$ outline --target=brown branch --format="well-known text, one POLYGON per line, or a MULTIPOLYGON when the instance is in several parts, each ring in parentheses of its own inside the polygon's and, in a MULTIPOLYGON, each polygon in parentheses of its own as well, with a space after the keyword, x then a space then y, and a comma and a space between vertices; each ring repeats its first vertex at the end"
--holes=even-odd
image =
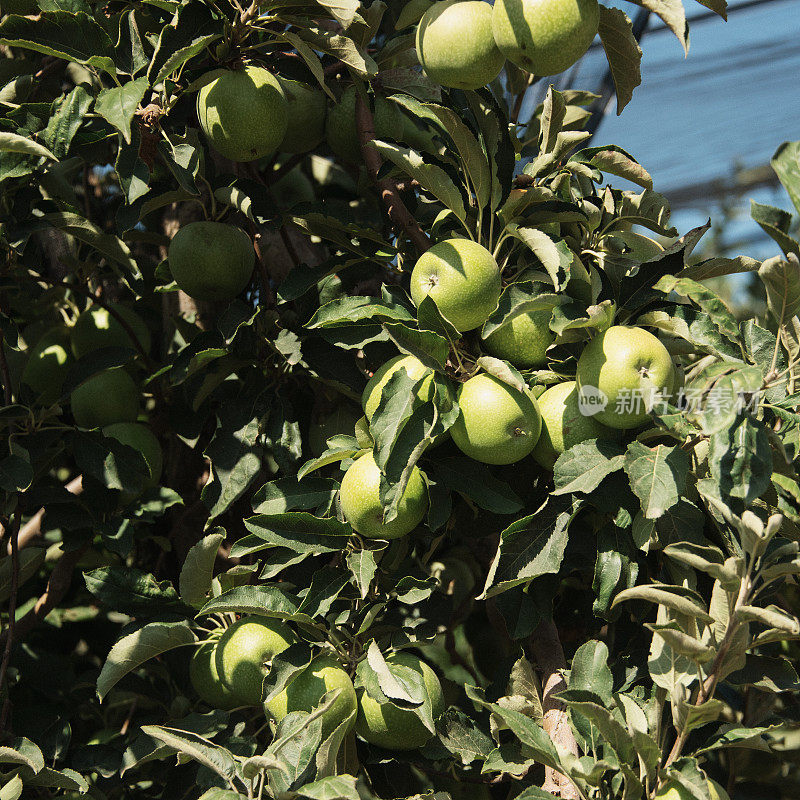
MULTIPOLYGON (((16 627, 15 619, 19 584, 19 556, 18 539, 21 517, 21 510, 18 504, 10 525, 12 569, 9 601, 8 608, 8 627, 5 632, 6 640, 0 665, 0 690, 6 688, 6 681, 16 627)), ((9 695, 7 691, 0 716, 0 732, 5 733, 11 708, 9 695)))
POLYGON ((421 255, 431 247, 431 241, 408 210, 399 194, 396 182, 390 178, 378 179, 382 163, 381 155, 371 144, 375 137, 374 122, 372 114, 360 91, 356 97, 356 124, 362 156, 371 179, 375 185, 386 208, 387 215, 398 232, 402 231, 421 255))
MULTIPOLYGON (((45 512, 45 508, 41 508, 20 528, 18 538, 19 549, 21 550, 28 546, 42 534, 42 523, 45 512)), ((69 492, 78 496, 82 491, 82 476, 79 475, 67 484, 64 488, 69 492)), ((11 553, 11 544, 9 544, 7 553, 11 553)), ((0 536, 3 536, 2 526, 0 526, 0 536)))
MULTIPOLYGON (((542 706, 544 714, 544 730, 557 746, 578 756, 577 744, 569 724, 568 716, 564 706, 554 695, 566 689, 566 684, 561 673, 567 666, 557 627, 551 619, 540 623, 528 640, 529 646, 534 659, 540 670, 543 690, 542 706)), ((572 782, 564 775, 550 768, 546 768, 543 789, 565 800, 577 800, 581 795, 572 782)))
POLYGON ((0 336, 0 371, 2 375, 4 403, 5 406, 10 406, 13 400, 12 387, 10 372, 6 356, 4 339, 0 336))
POLYGON ((56 564, 50 576, 45 591, 40 597, 33 608, 21 619, 17 622, 13 629, 13 633, 6 630, 0 640, 4 640, 6 649, 14 642, 18 641, 43 620, 62 600, 71 586, 72 578, 75 568, 88 547, 88 543, 76 549, 63 554, 56 564))

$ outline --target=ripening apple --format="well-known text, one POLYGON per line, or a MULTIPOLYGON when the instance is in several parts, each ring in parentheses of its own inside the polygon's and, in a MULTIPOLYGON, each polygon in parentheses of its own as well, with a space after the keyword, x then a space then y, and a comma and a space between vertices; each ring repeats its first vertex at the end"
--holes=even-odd
POLYGON ((380 483, 381 473, 370 451, 356 459, 347 470, 340 486, 340 504, 345 518, 355 531, 365 537, 390 540, 402 537, 414 529, 423 519, 428 507, 428 496, 425 481, 418 467, 414 467, 397 508, 397 516, 392 520, 384 523, 384 507, 380 499, 380 483))
POLYGON ((651 333, 639 327, 613 326, 590 341, 581 354, 576 373, 579 397, 599 391, 602 398, 607 401, 605 408, 592 415, 598 422, 616 429, 631 429, 639 426, 649 419, 648 405, 660 394, 670 394, 674 389, 676 373, 670 354, 662 342, 651 333))
POLYGON ((355 723, 355 714, 357 707, 357 699, 353 684, 348 674, 335 659, 329 656, 323 656, 313 661, 307 668, 295 675, 284 689, 274 697, 266 701, 265 706, 271 717, 278 723, 288 714, 295 711, 312 712, 320 703, 326 693, 339 689, 339 693, 322 718, 322 734, 323 740, 352 715, 348 730, 352 730, 355 723))
POLYGON ((106 426, 122 422, 134 422, 138 414, 139 406, 139 392, 133 380, 123 368, 114 368, 97 373, 73 390, 70 399, 72 414, 78 427, 89 429, 106 426))
MULTIPOLYGON (((414 711, 400 708, 391 703, 382 702, 371 697, 366 690, 366 680, 372 668, 365 658, 357 667, 355 684, 359 707, 355 731, 369 743, 390 750, 411 750, 420 748, 430 740, 433 734, 428 730, 414 711)), ((433 670, 414 654, 403 651, 387 656, 386 662, 415 672, 422 676, 425 693, 423 703, 434 721, 445 711, 445 704, 441 683, 433 670)))
POLYGON ((199 644, 192 657, 190 663, 189 672, 190 682, 200 698, 213 708, 224 710, 230 710, 240 704, 237 698, 222 682, 217 671, 215 661, 215 649, 220 636, 216 635, 199 644))
POLYGON ((549 325, 553 310, 546 308, 518 314, 493 331, 483 342, 483 349, 493 356, 506 360, 516 367, 524 369, 545 366, 547 349, 555 340, 555 333, 551 331, 549 325))
MULTIPOLYGON (((93 351, 108 347, 119 347, 136 348, 126 328, 106 309, 98 305, 93 305, 81 313, 76 320, 71 332, 71 346, 76 357, 80 358, 93 351)), ((127 324, 134 334, 142 349, 146 352, 150 350, 151 336, 148 327, 139 315, 126 305, 114 304, 114 310, 127 324)))
POLYGON ((507 58, 521 68, 537 76, 548 76, 563 72, 574 64, 585 54, 598 31, 599 19, 599 5, 597 0, 496 0, 493 7, 492 24, 495 41, 498 47, 507 58))
POLYGON ((489 374, 481 373, 467 380, 459 389, 457 397, 460 410, 459 416, 450 430, 453 441, 470 458, 488 464, 509 464, 518 461, 531 453, 540 435, 542 422, 536 399, 528 392, 522 392, 489 374))
POLYGON ((496 309, 501 291, 501 274, 495 259, 487 249, 473 241, 464 239, 450 239, 435 244, 420 257, 414 266, 411 277, 411 294, 414 302, 418 307, 425 297, 431 297, 444 317, 461 333, 480 327, 496 309))
POLYGON ((254 615, 242 618, 225 630, 215 647, 215 666, 220 679, 241 704, 253 706, 261 705, 263 682, 269 671, 272 659, 296 641, 293 633, 284 623, 274 619, 254 615))
POLYGON ((417 390, 417 395, 421 401, 427 402, 433 398, 435 387, 433 383, 433 372, 414 356, 410 355, 398 355, 387 361, 376 370, 364 389, 362 395, 362 407, 367 420, 371 420, 382 398, 383 389, 390 379, 397 371, 404 369, 410 378, 415 381, 426 375, 430 376, 421 382, 417 390))
POLYGON ((237 227, 219 222, 197 221, 182 227, 171 240, 168 251, 168 260, 172 275, 180 289, 193 298, 206 301, 229 301, 243 291, 250 281, 255 263, 255 254, 251 240, 244 231, 237 227))
POLYGON ((482 0, 441 0, 432 5, 423 16, 417 28, 416 37, 416 49, 419 60, 429 78, 444 86, 463 89, 476 89, 486 85, 496 78, 501 70, 505 59, 495 43, 492 31, 492 7, 482 0))
POLYGON ((46 332, 30 350, 21 375, 21 381, 32 389, 38 402, 44 405, 49 405, 56 402, 61 394, 63 383, 73 359, 70 350, 70 337, 68 329, 60 326, 46 332))
MULTIPOLYGON (((343 161, 350 164, 361 164, 363 159, 356 124, 356 105, 357 95, 356 88, 351 85, 343 93, 338 103, 333 104, 329 111, 326 124, 326 136, 328 144, 335 155, 343 161)), ((374 98, 373 118, 375 137, 397 139, 407 123, 397 104, 379 95, 374 98)))
POLYGON ((579 408, 577 385, 576 381, 567 381, 550 387, 537 398, 538 405, 542 418, 542 430, 533 452, 534 459, 544 468, 552 470, 558 456, 570 448, 588 439, 601 438, 615 438, 616 432, 603 425, 594 418, 583 414, 579 408))
MULTIPOLYGON (((694 796, 680 784, 676 781, 668 781, 659 789, 655 795, 655 800, 694 800, 694 796)), ((710 797, 714 800, 729 800, 727 792, 717 783, 710 779, 706 779, 710 797)))
POLYGON ((224 157, 236 162, 248 162, 273 154, 282 142, 288 126, 288 104, 279 79, 264 68, 248 65, 242 69, 236 70, 219 69, 213 73, 213 79, 201 88, 197 97, 197 111, 200 125, 213 148, 224 157))
POLYGON ((324 138, 327 103, 326 96, 319 88, 285 78, 279 79, 288 104, 287 115, 288 122, 286 132, 278 148, 280 152, 296 154, 307 152, 317 147, 324 138))

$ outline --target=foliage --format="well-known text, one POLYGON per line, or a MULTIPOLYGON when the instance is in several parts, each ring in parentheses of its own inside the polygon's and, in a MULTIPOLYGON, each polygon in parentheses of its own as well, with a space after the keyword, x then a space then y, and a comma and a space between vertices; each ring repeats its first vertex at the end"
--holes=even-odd
MULTIPOLYGON (((438 86, 418 70, 413 29, 428 3, 287 0, 248 8, 201 0, 93 3, 14 0, 0 21, 0 241, 4 258, 0 303, 4 438, 0 454, 3 626, 0 797, 160 798, 357 800, 375 797, 650 799, 669 780, 697 800, 712 800, 707 775, 736 797, 797 796, 800 491, 800 419, 797 408, 800 350, 800 250, 789 213, 754 203, 752 215, 782 253, 761 264, 745 257, 690 260, 708 225, 679 236, 645 168, 618 146, 594 146, 585 127, 598 100, 591 92, 553 89, 525 121, 519 118, 533 78, 509 63, 490 87, 464 92, 438 86), (533 393, 573 376, 587 341, 615 324, 638 325, 660 335, 678 368, 682 389, 652 409, 646 425, 608 440, 590 438, 560 455, 551 474, 529 458, 497 468, 466 458, 447 436, 459 413, 455 387, 480 370, 533 393), (384 751, 352 734, 350 719, 323 738, 322 720, 337 694, 270 726, 262 708, 214 709, 196 695, 188 676, 196 646, 242 614, 286 621, 298 641, 272 658, 263 692, 273 698, 322 654, 333 655, 351 675, 366 659, 368 695, 414 714, 434 736, 418 751, 384 751), (323 142, 304 153, 235 164, 214 153, 198 127, 195 97, 215 68, 240 66, 243 59, 323 90, 330 109, 353 87, 357 164, 323 142), (461 336, 429 298, 414 307, 408 292, 410 270, 428 244, 455 236, 475 240, 492 252, 502 271, 504 292, 484 327, 461 336), (169 268, 168 243, 180 228, 199 220, 219 221, 247 232, 258 262, 250 285, 231 303, 197 302, 178 289, 169 268), (138 385, 141 419, 159 439, 166 464, 153 487, 153 458, 97 430, 79 430, 69 409, 72 391, 109 369, 124 369, 138 385), (429 504, 423 524, 392 542, 358 536, 340 513, 341 472, 370 449, 378 466, 385 523, 394 519, 413 466, 425 475, 429 504), (48 399, 25 370, 41 336, 100 305, 126 335, 44 372, 48 399), (553 340, 542 368, 526 370, 484 352, 482 342, 511 318, 544 310, 553 340), (429 371, 422 379, 394 372, 367 426, 327 431, 328 419, 357 404, 369 375, 398 353, 415 355, 429 371), (763 281, 769 311, 761 319, 737 320, 704 281, 745 270, 763 281), (422 679, 387 660, 398 650, 412 650, 437 669, 448 710, 433 720, 422 679), (130 310, 143 320, 152 342, 134 331, 130 310)), ((623 11, 602 7, 599 28, 621 110, 638 84, 641 52, 623 11)), ((800 143, 786 143, 774 156, 773 167, 800 214, 800 143)), ((687 47, 687 27, 681 2, 636 2, 659 15, 687 47)), ((725 3, 702 3, 724 17, 725 3)))

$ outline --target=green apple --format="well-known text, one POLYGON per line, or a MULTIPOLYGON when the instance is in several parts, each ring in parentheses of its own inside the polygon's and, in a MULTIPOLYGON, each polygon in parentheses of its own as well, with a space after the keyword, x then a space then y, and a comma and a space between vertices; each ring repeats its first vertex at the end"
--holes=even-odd
MULTIPOLYGON (((656 800, 695 800, 689 791, 676 781, 667 781, 657 792, 655 796, 656 800)), ((714 800, 729 800, 728 794, 719 784, 712 780, 706 779, 710 797, 714 800)))
POLYGON ((429 78, 444 86, 463 89, 476 89, 484 86, 496 78, 502 69, 505 58, 495 44, 492 29, 492 7, 481 0, 441 0, 432 5, 423 16, 416 30, 416 47, 418 58, 429 78))
POLYGON ((197 98, 197 112, 200 125, 213 148, 224 157, 236 162, 248 162, 273 154, 282 142, 288 126, 288 103, 278 78, 264 69, 251 64, 239 70, 217 70, 210 81, 199 90, 197 98))
POLYGON ((222 634, 215 650, 215 665, 221 681, 243 705, 261 706, 263 681, 268 673, 272 659, 296 641, 293 632, 283 623, 274 619, 257 616, 248 616, 237 621, 222 634))
POLYGON ((473 241, 464 239, 449 239, 436 244, 423 254, 415 264, 411 277, 411 296, 417 306, 429 295, 435 302, 441 312, 459 332, 469 331, 482 325, 497 306, 501 290, 501 274, 495 259, 487 249, 473 241))
POLYGON ((477 461, 490 464, 508 464, 516 462, 531 453, 540 435, 542 421, 536 400, 531 393, 518 390, 489 374, 481 373, 467 380, 459 389, 457 397, 460 413, 450 431, 454 442, 466 455, 477 461))
POLYGON ((381 473, 370 451, 356 459, 347 470, 340 486, 340 499, 342 511, 347 522, 363 537, 389 540, 402 537, 415 528, 423 519, 428 507, 427 490, 424 479, 418 467, 413 468, 406 488, 397 508, 397 516, 389 523, 383 522, 384 508, 380 498, 380 483, 381 473))
POLYGON ((110 437, 138 451, 143 457, 149 468, 150 476, 143 488, 150 488, 156 485, 160 479, 163 467, 163 456, 160 443, 150 429, 140 424, 128 422, 121 422, 104 427, 102 431, 104 436, 110 437))
POLYGON ((288 104, 287 114, 288 122, 286 132, 278 148, 280 152, 297 154, 307 152, 317 147, 325 136, 325 119, 327 107, 326 96, 321 90, 300 82, 280 77, 280 83, 288 104))
POLYGON ((106 426, 121 422, 133 422, 137 418, 139 407, 139 392, 132 378, 121 367, 97 373, 73 390, 70 400, 73 416, 78 427, 89 429, 106 426))
POLYGON ((418 359, 411 355, 398 355, 386 362, 377 369, 367 384, 362 394, 362 407, 367 420, 371 421, 374 414, 381 400, 383 389, 392 376, 399 370, 404 369, 412 380, 419 380, 427 374, 429 378, 422 381, 417 390, 417 396, 424 402, 430 401, 433 397, 435 389, 433 381, 433 372, 418 359))
POLYGON ((199 644, 190 662, 189 672, 191 684, 201 699, 214 708, 229 710, 240 704, 236 697, 222 682, 217 671, 215 660, 215 651, 219 636, 199 644))
MULTIPOLYGON (((356 126, 356 101, 357 95, 355 87, 351 85, 343 93, 339 101, 331 107, 327 117, 326 130, 327 141, 334 154, 343 161, 356 165, 362 163, 362 154, 356 126)), ((373 119, 376 138, 397 138, 400 131, 404 130, 405 118, 396 104, 381 96, 376 96, 374 100, 373 119)))
MULTIPOLYGON (((357 667, 355 683, 359 706, 356 724, 356 732, 369 743, 390 750, 411 750, 421 748, 433 736, 413 710, 402 709, 390 703, 382 703, 367 694, 365 683, 371 668, 365 658, 357 667)), ((415 655, 405 652, 397 652, 386 657, 387 664, 400 666, 421 675, 427 693, 423 705, 427 707, 434 721, 445 711, 445 704, 441 685, 434 671, 415 655)))
POLYGON ((545 366, 546 360, 546 350, 555 340, 555 334, 550 330, 549 325, 553 310, 548 308, 531 311, 516 315, 489 334, 483 342, 483 347, 487 353, 507 361, 519 368, 532 368, 545 366))
POLYGON ((56 327, 45 333, 30 350, 28 357, 21 375, 21 381, 32 389, 37 397, 37 401, 44 405, 50 405, 56 402, 60 396, 63 383, 73 359, 70 350, 70 332, 64 327, 56 327))
POLYGON ((588 439, 599 438, 615 438, 616 432, 600 423, 593 417, 582 414, 579 406, 577 384, 574 380, 550 386, 537 400, 542 419, 542 430, 533 452, 533 456, 540 465, 547 469, 552 469, 559 455, 575 445, 588 439))
POLYGON ((493 7, 492 26, 496 44, 507 58, 521 68, 537 76, 547 76, 561 73, 573 65, 585 54, 598 31, 599 19, 599 6, 597 0, 496 0, 493 7))
MULTIPOLYGON (((76 357, 80 358, 93 351, 108 347, 120 347, 135 348, 135 344, 127 331, 107 309, 97 305, 93 305, 79 315, 71 332, 71 346, 76 357)), ((138 314, 128 307, 120 304, 115 304, 114 309, 130 328, 144 351, 148 352, 151 345, 151 335, 147 326, 138 314)))
POLYGON ((229 301, 243 291, 250 281, 255 263, 255 254, 251 240, 244 231, 237 227, 219 222, 201 221, 191 223, 181 228, 170 242, 168 253, 169 264, 172 275, 180 289, 193 298, 206 301, 229 301))
POLYGON ((322 732, 323 740, 353 714, 348 730, 354 726, 357 703, 356 693, 349 675, 334 658, 326 656, 317 659, 305 669, 294 677, 280 693, 266 702, 266 709, 274 720, 279 723, 287 714, 296 711, 311 712, 317 707, 325 694, 338 689, 340 693, 322 717, 322 732))
POLYGON ((607 400, 604 407, 592 415, 601 423, 616 429, 628 429, 638 427, 650 418, 647 407, 661 393, 669 394, 673 391, 676 373, 670 354, 657 337, 642 328, 625 326, 613 326, 590 341, 579 357, 576 376, 581 404, 589 414, 588 401, 594 398, 598 400, 598 409, 607 400))
POLYGON ((354 435, 356 424, 360 418, 359 409, 348 401, 337 404, 332 410, 322 414, 316 414, 312 420, 309 431, 309 446, 312 453, 317 456, 321 455, 327 448, 327 439, 338 434, 354 435))

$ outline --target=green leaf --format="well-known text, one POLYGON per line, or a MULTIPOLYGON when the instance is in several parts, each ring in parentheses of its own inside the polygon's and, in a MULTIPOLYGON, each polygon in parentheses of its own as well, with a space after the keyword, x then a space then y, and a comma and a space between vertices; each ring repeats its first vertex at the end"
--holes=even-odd
POLYGON ((225 532, 218 528, 219 532, 213 532, 207 535, 193 546, 187 554, 181 569, 179 580, 179 587, 181 599, 188 605, 197 608, 202 608, 205 603, 212 584, 214 564, 220 547, 225 537, 225 532))
POLYGON ((712 622, 712 618, 699 604, 684 594, 679 593, 677 587, 651 584, 653 585, 642 585, 624 590, 615 597, 612 608, 629 600, 643 600, 664 606, 669 609, 702 622, 712 622))
POLYGON ((579 647, 572 660, 568 683, 568 689, 591 691, 608 705, 612 706, 613 676, 608 665, 609 655, 608 648, 605 643, 595 640, 590 640, 579 647))
POLYGON ((443 370, 449 355, 450 346, 447 340, 439 334, 428 330, 418 330, 401 323, 385 323, 382 324, 389 337, 403 353, 414 356, 429 368, 436 370, 443 370))
POLYGON ((356 786, 356 778, 351 775, 338 775, 336 776, 329 776, 313 782, 306 784, 301 788, 286 795, 287 799, 294 798, 301 798, 305 800, 359 800, 361 796, 356 786))
POLYGON ((148 79, 152 86, 161 82, 190 59, 201 52, 210 44, 221 37, 221 31, 210 7, 203 4, 191 3, 177 6, 175 16, 170 24, 162 28, 148 70, 148 79))
POLYGON ((352 532, 350 527, 334 518, 318 518, 306 512, 291 512, 282 514, 261 514, 250 517, 244 521, 246 529, 273 546, 286 547, 297 552, 334 552, 341 549, 352 532))
POLYGON ((87 589, 101 602, 112 610, 133 616, 152 616, 168 613, 182 613, 185 609, 170 581, 157 581, 153 575, 130 567, 109 566, 99 568, 83 574, 87 589))
POLYGON ((0 151, 24 154, 58 161, 55 155, 42 145, 25 136, 21 136, 13 133, 5 132, 0 132, 0 151))
POLYGON ((35 774, 42 770, 45 766, 44 757, 39 747, 27 738, 23 737, 17 737, 10 740, 8 745, 0 746, 0 764, 16 764, 26 766, 35 774))
POLYGON ((113 438, 104 436, 98 431, 81 431, 75 430, 70 435, 71 444, 74 449, 77 466, 82 472, 95 478, 108 488, 135 494, 142 490, 145 482, 150 478, 150 470, 143 456, 139 451, 120 442, 113 438))
POLYGON ((709 465, 712 476, 717 483, 723 496, 738 498, 748 504, 762 495, 770 486, 773 463, 768 434, 761 423, 752 421, 747 415, 740 415, 735 424, 728 429, 717 432, 710 437, 709 456, 709 465))
POLYGON ((751 199, 751 216, 762 229, 777 243, 786 256, 792 253, 800 258, 800 245, 797 240, 790 235, 792 220, 792 215, 784 210, 770 206, 757 203, 751 199))
POLYGON ((555 241, 542 231, 535 228, 519 226, 515 224, 507 225, 506 232, 523 243, 536 257, 549 275, 556 290, 562 290, 569 280, 570 270, 574 255, 564 240, 555 241))
POLYGON ((390 161, 414 179, 418 181, 422 188, 434 195, 444 206, 452 211, 463 223, 466 219, 466 212, 461 192, 447 173, 440 167, 434 164, 426 163, 422 156, 415 150, 403 146, 375 140, 372 144, 382 156, 390 161))
POLYGON ((352 574, 354 582, 359 591, 360 596, 362 600, 366 598, 371 584, 377 570, 377 565, 374 551, 366 549, 362 549, 349 553, 346 558, 348 568, 352 574))
POLYGON ((529 282, 509 284, 503 291, 500 297, 497 309, 490 315, 481 330, 481 338, 485 339, 505 323, 509 322, 515 317, 524 313, 543 312, 549 309, 553 309, 562 302, 562 298, 558 295, 551 293, 537 293, 534 283, 529 282))
POLYGON ((267 398, 263 394, 256 397, 244 396, 223 405, 218 412, 218 427, 204 454, 210 461, 211 469, 208 481, 203 488, 201 496, 203 502, 209 509, 209 519, 214 519, 229 509, 234 502, 244 494, 261 470, 262 450, 259 441, 262 420, 267 411, 267 398))
POLYGON ((791 360, 797 359, 800 354, 800 260, 790 254, 786 259, 772 258, 764 262, 759 269, 758 273, 766 288, 768 306, 778 326, 782 342, 791 360))
POLYGON ((490 597, 546 574, 558 573, 566 550, 568 526, 578 511, 578 506, 568 498, 549 499, 535 513, 515 522, 502 532, 498 549, 487 576, 482 598, 490 597))
POLYGON ((691 467, 691 459, 688 453, 677 446, 672 447, 661 445, 651 448, 639 442, 632 442, 625 453, 624 469, 631 482, 631 488, 640 500, 645 518, 656 519, 675 504, 683 494, 691 467))
POLYGON ((161 622, 152 622, 119 639, 112 648, 97 679, 97 694, 101 701, 105 698, 110 690, 128 673, 150 659, 176 647, 193 645, 198 640, 188 622, 165 623, 161 622))
POLYGON ((298 35, 314 49, 328 54, 341 61, 362 77, 368 77, 375 76, 378 71, 377 65, 372 57, 359 49, 353 40, 347 37, 322 28, 312 27, 303 27, 297 31, 298 35))
POLYGON ((228 750, 199 735, 174 728, 152 725, 146 725, 141 728, 143 733, 194 760, 229 781, 236 775, 236 762, 232 753, 228 750))
POLYGON ((570 493, 581 493, 588 494, 594 491, 607 476, 623 468, 625 459, 624 449, 615 441, 591 439, 574 446, 559 456, 554 467, 554 495, 562 495, 570 493))
POLYGON ((450 707, 439 718, 436 723, 439 740, 444 747, 466 767, 476 761, 484 761, 495 746, 490 736, 479 727, 477 722, 465 713, 454 707, 450 707))
POLYGON ((602 146, 584 149, 570 157, 570 161, 575 161, 586 164, 603 172, 609 173, 626 179, 641 186, 646 189, 653 189, 652 179, 648 172, 636 161, 634 157, 617 145, 602 146))
POLYGON ((495 477, 487 466, 466 458, 444 458, 427 466, 436 481, 452 491, 458 492, 473 501, 479 507, 494 514, 515 514, 523 508, 523 502, 509 486, 495 477))
POLYGON ((684 49, 684 54, 688 53, 688 25, 682 0, 630 0, 636 4, 651 11, 660 17, 665 24, 676 36, 684 49))
POLYGON ((610 747, 622 762, 633 762, 635 758, 635 750, 632 737, 628 730, 617 720, 609 709, 591 701, 572 700, 566 699, 565 701, 570 710, 581 714, 591 721, 599 729, 603 742, 610 747))
POLYGON ((398 304, 389 305, 381 302, 377 302, 375 298, 360 296, 337 298, 319 308, 305 327, 309 329, 335 327, 356 324, 366 322, 383 322, 410 321, 414 318, 406 308, 398 304))
MULTIPOLYGON (((46 552, 44 548, 36 547, 29 547, 22 550, 19 554, 19 574, 18 585, 21 586, 35 575, 44 562, 46 552)), ((11 594, 12 560, 9 556, 0 560, 0 602, 6 603, 11 594)))
POLYGON ((57 11, 42 12, 37 18, 8 15, 0 24, 0 44, 15 48, 22 48, 101 69, 112 75, 116 74, 112 41, 106 32, 97 22, 84 12, 57 11))
MULTIPOLYGON (((634 89, 641 84, 641 74, 640 67, 642 56, 642 51, 633 33, 631 20, 621 9, 601 5, 599 27, 598 31, 615 85, 617 102, 617 114, 619 115, 631 99, 634 89)), ((681 0, 667 0, 673 2, 681 4, 681 0)), ((661 0, 647 0, 647 2, 658 2, 661 0)))
POLYGON ((330 478, 324 478, 314 477, 301 482, 294 478, 282 478, 266 484, 259 489, 253 496, 252 501, 253 509, 256 514, 278 514, 295 510, 306 510, 325 509, 329 508, 338 490, 338 484, 330 478))
POLYGON ((220 595, 211 599, 200 609, 198 616, 220 613, 227 613, 254 614, 271 617, 284 618, 291 617, 297 613, 299 606, 299 601, 285 590, 278 586, 262 584, 257 586, 241 586, 235 587, 220 595))
POLYGON ((297 613, 302 613, 312 618, 325 616, 333 603, 349 582, 349 575, 340 568, 327 566, 315 571, 311 580, 311 584, 304 596, 297 613))
POLYGON ((142 77, 128 82, 121 86, 101 90, 97 97, 95 104, 95 111, 120 132, 127 143, 131 143, 131 121, 149 86, 147 78, 142 77))
POLYGON ((782 143, 771 158, 771 165, 789 195, 796 210, 800 213, 800 141, 782 143))

